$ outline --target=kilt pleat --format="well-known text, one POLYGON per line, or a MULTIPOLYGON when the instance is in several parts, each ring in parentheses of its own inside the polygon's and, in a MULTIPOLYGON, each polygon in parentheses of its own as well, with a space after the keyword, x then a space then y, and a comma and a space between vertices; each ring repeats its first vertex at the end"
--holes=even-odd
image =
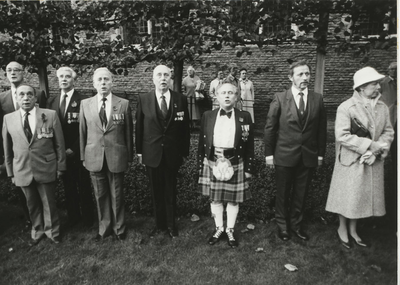
POLYGON ((227 181, 220 181, 215 178, 212 172, 212 167, 214 166, 215 162, 207 160, 209 159, 204 158, 203 164, 203 168, 198 181, 199 186, 198 188, 199 192, 206 196, 209 196, 211 200, 218 202, 231 202, 238 203, 251 198, 251 194, 249 190, 249 185, 245 178, 244 166, 243 159, 240 158, 237 164, 232 164, 233 170, 234 168, 234 173, 231 179, 227 181))

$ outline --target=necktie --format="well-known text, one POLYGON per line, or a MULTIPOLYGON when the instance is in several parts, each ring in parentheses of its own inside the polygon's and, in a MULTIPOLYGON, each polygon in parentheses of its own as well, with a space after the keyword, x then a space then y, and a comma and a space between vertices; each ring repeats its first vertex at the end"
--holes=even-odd
POLYGON ((107 99, 106 98, 102 98, 102 100, 103 102, 99 113, 103 128, 105 129, 107 125, 107 118, 106 111, 106 107, 105 103, 107 99))
POLYGON ((65 116, 66 102, 66 100, 68 96, 67 94, 64 94, 62 98, 62 99, 59 111, 60 114, 59 115, 61 121, 63 121, 65 116))
POLYGON ((223 109, 221 109, 220 112, 220 116, 224 116, 225 114, 230 120, 232 113, 232 111, 228 112, 227 112, 223 109))
POLYGON ((167 110, 167 105, 166 101, 165 96, 162 95, 161 98, 161 111, 163 115, 164 118, 168 117, 167 116, 168 108, 167 110))
POLYGON ((303 98, 304 94, 301 92, 297 93, 300 95, 299 108, 299 109, 301 116, 303 116, 305 109, 305 103, 303 98))
POLYGON ((32 131, 31 131, 28 119, 28 116, 31 114, 28 112, 25 113, 24 126, 24 131, 26 136, 28 140, 28 142, 31 142, 32 136, 32 131))

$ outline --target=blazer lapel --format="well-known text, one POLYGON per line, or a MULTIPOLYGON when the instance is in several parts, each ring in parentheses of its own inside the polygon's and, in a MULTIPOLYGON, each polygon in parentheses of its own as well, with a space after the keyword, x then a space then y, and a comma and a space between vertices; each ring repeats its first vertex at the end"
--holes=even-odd
POLYGON ((14 111, 16 110, 14 104, 13 99, 13 95, 10 89, 5 97, 5 103, 6 107, 3 109, 6 109, 14 111))
POLYGON ((213 137, 214 129, 216 121, 217 116, 218 114, 219 108, 212 110, 210 117, 210 120, 208 120, 208 123, 206 127, 206 136, 208 140, 208 145, 210 145, 210 147, 213 143, 213 137))
POLYGON ((310 116, 315 109, 315 107, 316 101, 315 103, 316 96, 310 91, 309 90, 308 94, 306 110, 307 110, 307 116, 306 121, 303 127, 303 131, 304 130, 308 123, 310 116))
POLYGON ((242 133, 240 121, 239 119, 240 115, 241 115, 239 110, 235 108, 235 125, 236 129, 235 134, 234 146, 237 146, 239 144, 241 136, 241 131, 242 133))
MULTIPOLYGON (((158 102, 156 97, 156 93, 154 90, 151 95, 148 99, 149 99, 150 112, 151 112, 154 114, 155 118, 155 120, 160 129, 164 129, 163 128, 158 118, 157 114, 158 102)), ((172 92, 171 95, 171 102, 169 103, 172 103, 172 92)))
POLYGON ((294 100, 293 95, 291 91, 291 89, 288 89, 286 95, 288 107, 290 111, 288 114, 293 116, 297 122, 300 128, 302 128, 299 116, 298 115, 296 104, 294 100))
POLYGON ((170 91, 170 103, 169 107, 171 111, 170 112, 170 116, 169 120, 167 124, 167 128, 169 127, 170 123, 171 123, 174 116, 175 110, 175 105, 176 105, 178 101, 176 97, 177 96, 175 92, 170 91))
POLYGON ((22 139, 28 144, 29 144, 28 140, 25 134, 25 132, 23 128, 22 117, 21 118, 21 114, 18 110, 18 112, 13 113, 12 122, 14 126, 16 131, 20 134, 22 139))
POLYGON ((90 107, 91 112, 91 116, 93 117, 96 124, 102 131, 103 129, 100 118, 98 111, 98 103, 97 99, 98 94, 97 94, 91 98, 89 99, 91 100, 90 104, 91 108, 90 107))
POLYGON ((113 121, 113 114, 117 114, 120 113, 121 105, 120 101, 121 102, 120 98, 116 97, 117 96, 112 95, 112 105, 111 109, 110 116, 111 117, 107 118, 108 120, 106 128, 106 132, 107 131, 114 125, 112 121, 113 121))

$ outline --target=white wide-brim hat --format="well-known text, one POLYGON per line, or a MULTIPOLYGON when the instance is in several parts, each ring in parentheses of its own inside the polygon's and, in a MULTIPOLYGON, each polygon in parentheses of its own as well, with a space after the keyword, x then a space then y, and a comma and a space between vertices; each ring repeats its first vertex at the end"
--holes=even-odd
POLYGON ((364 67, 356 72, 353 77, 354 84, 353 87, 354 90, 358 87, 364 84, 371 82, 377 81, 382 79, 386 77, 385 76, 377 72, 374 68, 370 67, 364 67))

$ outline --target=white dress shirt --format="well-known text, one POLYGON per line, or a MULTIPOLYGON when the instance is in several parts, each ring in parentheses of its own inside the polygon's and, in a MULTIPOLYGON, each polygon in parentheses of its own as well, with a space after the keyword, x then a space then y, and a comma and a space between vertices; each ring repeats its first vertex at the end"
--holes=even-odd
POLYGON ((291 89, 295 103, 298 109, 299 109, 300 100, 301 96, 299 94, 301 91, 304 95, 303 96, 304 103, 304 107, 306 110, 308 95, 308 88, 305 88, 303 91, 299 90, 293 86, 292 85, 291 89))
POLYGON ((218 112, 214 128, 213 143, 214 147, 229 148, 233 148, 234 146, 234 142, 236 129, 235 122, 235 116, 234 109, 232 109, 232 114, 230 118, 227 117, 229 116, 220 116, 221 108, 218 112))
POLYGON ((161 96, 165 96, 165 98, 167 106, 167 110, 169 110, 170 102, 171 95, 169 90, 165 93, 163 94, 157 90, 156 91, 156 96, 158 103, 158 104, 161 110, 161 102, 162 100, 161 96))
MULTIPOLYGON (((33 109, 29 111, 29 113, 28 120, 29 124, 32 134, 33 135, 34 135, 36 127, 36 107, 33 108, 33 109)), ((24 127, 24 125, 26 110, 25 112, 22 108, 18 109, 20 110, 22 121, 22 127, 24 127)))
MULTIPOLYGON (((104 98, 108 99, 105 101, 106 108, 104 109, 106 110, 107 122, 111 121, 110 120, 111 111, 112 101, 112 94, 110 93, 109 95, 104 98)), ((103 96, 101 94, 97 94, 98 106, 98 113, 100 112, 103 102, 103 100, 102 102, 103 96)))
MULTIPOLYGON (((62 101, 65 94, 67 95, 66 100, 65 108, 64 112, 65 111, 63 115, 65 115, 65 113, 69 105, 72 95, 74 91, 74 89, 73 89, 66 93, 62 92, 61 93, 60 102, 60 106, 61 108, 62 101)), ((106 105, 108 101, 108 97, 106 103, 106 105)))
POLYGON ((17 110, 17 106, 18 100, 17 102, 18 98, 17 100, 16 88, 12 87, 11 86, 11 91, 12 99, 15 110, 17 110))

